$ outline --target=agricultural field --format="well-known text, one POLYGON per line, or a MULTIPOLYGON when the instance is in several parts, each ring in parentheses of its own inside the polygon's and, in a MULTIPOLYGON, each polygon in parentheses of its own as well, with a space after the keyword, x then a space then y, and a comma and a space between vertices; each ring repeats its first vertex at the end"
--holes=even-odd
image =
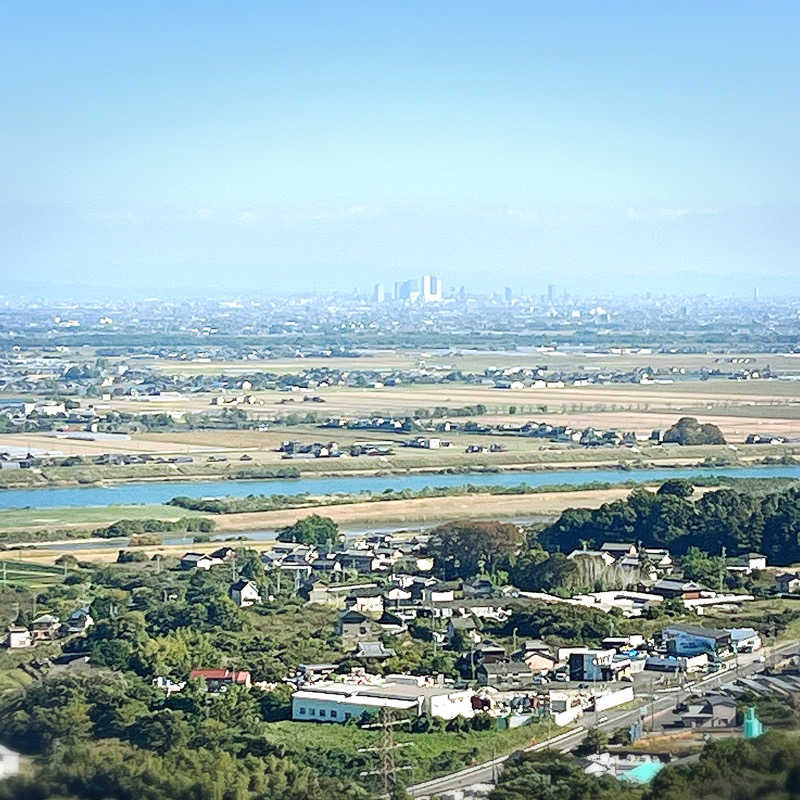
POLYGON ((30 590, 42 589, 60 583, 64 576, 64 570, 47 564, 13 558, 5 558, 0 555, 0 585, 5 586, 11 584, 21 585, 30 590))

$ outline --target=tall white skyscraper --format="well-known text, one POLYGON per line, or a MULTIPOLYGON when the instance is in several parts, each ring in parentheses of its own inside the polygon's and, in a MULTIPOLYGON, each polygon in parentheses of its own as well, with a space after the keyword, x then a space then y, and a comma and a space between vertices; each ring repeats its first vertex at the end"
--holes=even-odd
POLYGON ((424 275, 422 278, 422 291, 421 295, 423 302, 430 302, 441 301, 443 297, 442 281, 437 277, 432 275, 424 275))

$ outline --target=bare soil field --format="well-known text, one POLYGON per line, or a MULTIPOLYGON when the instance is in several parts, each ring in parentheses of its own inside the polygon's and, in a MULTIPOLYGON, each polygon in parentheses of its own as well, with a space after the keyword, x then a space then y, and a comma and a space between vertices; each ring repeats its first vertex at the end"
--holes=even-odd
POLYGON ((341 526, 425 523, 465 517, 480 519, 511 518, 520 519, 539 516, 554 516, 571 507, 597 507, 603 503, 627 497, 631 489, 621 488, 604 490, 542 493, 531 495, 492 495, 486 494, 363 503, 317 507, 306 511, 295 509, 277 511, 222 515, 215 518, 218 532, 276 528, 291 524, 311 512, 330 517, 341 526))

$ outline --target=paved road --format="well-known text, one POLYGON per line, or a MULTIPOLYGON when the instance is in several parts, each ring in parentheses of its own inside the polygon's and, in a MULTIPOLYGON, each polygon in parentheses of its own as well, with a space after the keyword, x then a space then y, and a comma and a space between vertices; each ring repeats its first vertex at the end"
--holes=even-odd
MULTIPOLYGON (((791 641, 757 653, 740 656, 738 669, 735 663, 729 664, 727 668, 698 680, 687 682, 679 691, 684 698, 687 692, 710 691, 739 677, 744 677, 764 670, 767 665, 763 660, 766 655, 769 659, 797 649, 800 642, 791 641)), ((406 788, 409 795, 416 798, 482 783, 493 783, 508 755, 463 770, 406 788)), ((611 710, 598 716, 604 721, 596 725, 598 729, 608 732, 627 726, 641 719, 646 730, 651 721, 671 711, 677 703, 678 689, 655 691, 655 697, 642 706, 617 712, 611 710)), ((582 742, 597 715, 593 714, 588 716, 589 727, 583 725, 525 749, 529 751, 552 749, 562 752, 571 751, 582 742)))

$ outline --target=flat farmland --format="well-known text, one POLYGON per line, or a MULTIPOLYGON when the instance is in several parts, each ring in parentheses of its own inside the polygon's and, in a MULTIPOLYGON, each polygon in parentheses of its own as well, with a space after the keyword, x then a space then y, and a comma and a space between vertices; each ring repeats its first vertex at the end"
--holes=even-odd
MULTIPOLYGON (((742 382, 720 380, 715 381, 663 384, 612 384, 543 389, 502 390, 491 387, 462 383, 423 385, 416 384, 377 388, 330 387, 296 392, 264 391, 252 392, 256 404, 238 406, 258 416, 275 417, 294 413, 301 416, 313 412, 320 416, 365 416, 373 414, 408 415, 419 409, 440 407, 455 409, 478 404, 485 405, 489 414, 503 414, 513 405, 519 414, 561 414, 569 412, 618 413, 637 411, 680 413, 690 411, 723 415, 757 416, 765 411, 775 418, 800 419, 800 382, 770 380, 742 382), (319 396, 324 403, 303 402, 304 394, 319 396)), ((110 405, 117 410, 135 413, 193 413, 215 411, 210 399, 217 395, 200 393, 177 397, 154 398, 149 400, 123 398, 112 401, 110 405)))
POLYGON ((521 348, 515 351, 480 350, 467 348, 399 350, 388 349, 367 351, 357 358, 289 358, 243 361, 184 361, 161 359, 141 360, 141 364, 167 374, 216 374, 239 375, 261 372, 281 374, 296 373, 309 368, 326 368, 343 370, 368 369, 385 372, 420 367, 444 371, 460 370, 470 372, 499 368, 547 366, 552 373, 562 370, 585 370, 589 372, 651 368, 663 371, 713 369, 730 370, 742 365, 746 358, 748 367, 758 369, 769 367, 780 374, 800 375, 800 356, 788 353, 726 353, 717 352, 695 353, 601 352, 583 349, 553 350, 546 348, 521 348), (730 359, 736 359, 736 365, 730 359))

